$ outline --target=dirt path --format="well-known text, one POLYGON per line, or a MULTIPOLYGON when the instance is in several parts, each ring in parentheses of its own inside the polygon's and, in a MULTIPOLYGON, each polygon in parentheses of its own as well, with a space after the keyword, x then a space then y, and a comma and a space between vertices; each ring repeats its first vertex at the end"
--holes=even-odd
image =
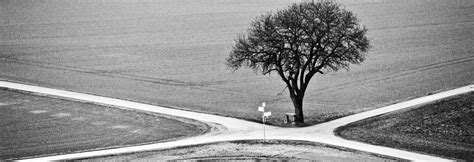
MULTIPOLYGON (((232 118, 194 112, 185 111, 123 100, 79 93, 41 87, 22 84, 0 81, 0 87, 4 87, 70 98, 103 104, 123 107, 183 117, 197 120, 209 123, 215 127, 215 130, 207 134, 176 141, 160 143, 138 146, 96 151, 71 154, 54 156, 24 160, 27 161, 41 161, 82 158, 134 152, 165 149, 177 147, 227 141, 261 139, 263 134, 262 125, 256 123, 232 118)), ((338 146, 389 156, 410 160, 421 161, 449 161, 451 160, 401 150, 372 145, 343 139, 334 135, 334 129, 352 122, 364 119, 386 113, 437 100, 454 95, 474 91, 474 85, 470 85, 464 87, 411 100, 369 111, 345 117, 325 123, 303 128, 281 128, 269 126, 266 127, 267 139, 290 140, 298 140, 316 142, 338 146)))

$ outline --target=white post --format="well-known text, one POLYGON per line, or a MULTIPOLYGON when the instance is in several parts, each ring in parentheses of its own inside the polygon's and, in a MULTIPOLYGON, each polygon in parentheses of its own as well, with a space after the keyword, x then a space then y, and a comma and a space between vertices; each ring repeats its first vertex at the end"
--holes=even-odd
POLYGON ((264 139, 263 137, 264 140, 264 144, 265 142, 266 137, 265 128, 265 116, 262 116, 263 126, 264 137, 263 135, 264 139))
POLYGON ((265 144, 266 137, 266 133, 265 126, 266 118, 270 116, 271 114, 271 112, 265 112, 264 107, 265 109, 266 103, 264 102, 263 101, 262 106, 258 107, 258 111, 262 112, 263 113, 262 115, 263 131, 263 136, 264 142, 265 144))

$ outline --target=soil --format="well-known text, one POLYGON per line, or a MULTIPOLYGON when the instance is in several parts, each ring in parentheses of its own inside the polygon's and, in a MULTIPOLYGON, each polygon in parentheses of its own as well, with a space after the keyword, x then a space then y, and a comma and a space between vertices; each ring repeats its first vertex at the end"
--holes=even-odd
POLYGON ((167 150, 146 152, 97 158, 91 159, 82 159, 88 161, 146 161, 169 160, 191 160, 193 161, 206 160, 216 161, 221 160, 244 160, 248 161, 269 160, 306 160, 329 161, 396 161, 396 159, 374 155, 362 152, 345 149, 330 147, 323 145, 309 143, 305 142, 285 141, 267 141, 266 143, 262 143, 262 141, 238 141, 234 142, 227 142, 212 144, 179 148, 167 150))
MULTIPOLYGON (((278 76, 273 74, 264 76, 247 69, 234 72, 225 66, 225 61, 235 38, 244 33, 254 18, 266 12, 274 11, 301 0, 262 0, 254 1, 228 0, 224 1, 212 0, 199 1, 189 0, 178 1, 170 0, 144 2, 140 1, 95 1, 91 0, 71 1, 47 1, 26 0, 22 1, 0 1, 0 52, 0 78, 12 81, 136 101, 158 105, 175 107, 254 121, 259 121, 261 114, 257 112, 257 107, 267 101, 267 111, 272 111, 272 117, 268 120, 269 124, 284 126, 284 114, 294 111, 284 84, 278 76)), ((367 29, 372 47, 362 65, 352 65, 350 71, 327 72, 323 75, 316 75, 311 82, 305 95, 304 110, 307 124, 319 123, 342 116, 425 95, 432 92, 463 86, 474 82, 474 58, 474 31, 473 18, 474 0, 458 0, 454 1, 436 0, 399 1, 387 0, 340 0, 344 8, 353 12, 367 29)))
POLYGON ((353 123, 338 129, 338 134, 345 138, 362 141, 369 143, 419 152, 452 158, 468 160, 474 159, 474 92, 464 94, 406 110, 391 113, 353 123))
POLYGON ((79 152, 136 145, 180 139, 205 133, 209 128, 207 125, 193 120, 163 115, 122 109, 114 107, 109 107, 83 102, 73 101, 55 97, 36 94, 2 88, 0 88, 0 140, 0 159, 12 159, 79 152))

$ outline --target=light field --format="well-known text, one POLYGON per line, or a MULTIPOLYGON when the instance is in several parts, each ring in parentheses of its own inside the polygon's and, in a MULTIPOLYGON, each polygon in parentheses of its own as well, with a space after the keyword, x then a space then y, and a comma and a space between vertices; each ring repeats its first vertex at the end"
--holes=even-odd
MULTIPOLYGON (((286 89, 280 96, 284 86, 277 75, 262 76, 249 70, 240 70, 234 73, 225 67, 225 60, 237 34, 246 32, 247 25, 257 16, 266 12, 285 7, 291 1, 273 0, 232 0, 228 1, 212 0, 155 1, 122 1, 2 1, 0 12, 0 78, 51 87, 176 107, 226 115, 257 121, 260 114, 255 110, 260 103, 266 101, 268 109, 273 112, 272 123, 282 123, 284 113, 293 111, 286 89)), ((474 2, 469 0, 383 1, 339 1, 349 10, 354 11, 369 30, 369 36, 373 48, 361 66, 352 66, 352 70, 315 76, 306 95, 304 109, 310 123, 314 123, 337 116, 371 109, 431 92, 473 83, 474 37, 474 2)))

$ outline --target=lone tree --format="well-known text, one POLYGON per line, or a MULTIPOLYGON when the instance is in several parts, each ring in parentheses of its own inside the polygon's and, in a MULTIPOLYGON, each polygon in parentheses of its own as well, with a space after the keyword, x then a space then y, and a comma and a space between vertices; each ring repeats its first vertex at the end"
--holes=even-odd
POLYGON ((330 71, 337 71, 342 68, 348 70, 350 64, 360 64, 364 59, 366 53, 370 47, 368 38, 366 37, 367 29, 359 25, 357 19, 353 13, 342 8, 338 4, 331 1, 323 1, 319 2, 305 2, 293 4, 285 9, 279 10, 275 13, 268 13, 256 18, 251 24, 246 35, 239 35, 227 60, 227 65, 235 71, 244 65, 256 71, 261 71, 265 75, 275 71, 286 84, 295 109, 295 122, 300 123, 304 123, 303 107, 303 99, 309 83, 312 77, 318 73, 323 74, 330 71))

